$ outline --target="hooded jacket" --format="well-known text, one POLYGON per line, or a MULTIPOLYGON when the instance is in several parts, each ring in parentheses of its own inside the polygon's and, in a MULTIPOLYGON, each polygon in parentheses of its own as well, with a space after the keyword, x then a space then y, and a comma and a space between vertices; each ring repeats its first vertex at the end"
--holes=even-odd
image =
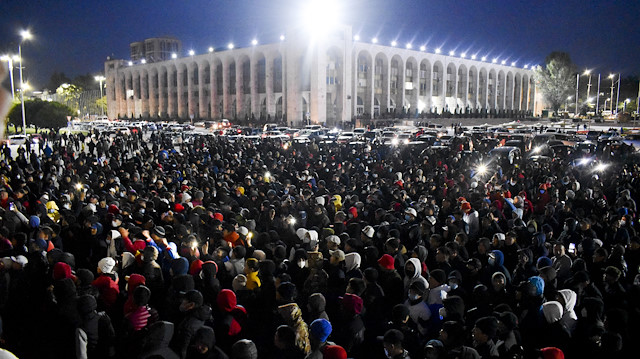
MULTIPOLYGON (((410 275, 406 273, 403 281, 404 283, 404 289, 405 293, 407 293, 410 285, 415 281, 420 281, 424 284, 426 288, 430 288, 428 282, 422 275, 422 265, 418 258, 411 258, 406 262, 412 264, 414 268, 414 272, 410 275)), ((405 266, 406 268, 406 263, 405 266)))
POLYGON ((309 311, 310 316, 309 321, 311 322, 316 319, 325 319, 328 321, 330 321, 328 316, 325 310, 326 306, 326 300, 324 296, 320 293, 315 293, 308 297, 308 302, 307 307, 309 311))
POLYGON ((142 352, 139 358, 144 359, 150 358, 158 356, 167 359, 178 359, 179 357, 173 350, 168 347, 174 333, 174 324, 166 321, 159 321, 150 326, 146 336, 142 340, 142 352))
POLYGON ((345 274, 347 279, 354 278, 362 278, 362 272, 360 271, 361 259, 360 254, 356 252, 352 252, 345 255, 345 269, 346 273, 345 274))
POLYGON ((576 304, 577 298, 577 294, 573 290, 569 289, 563 289, 557 292, 559 296, 561 296, 565 304, 564 309, 563 315, 561 320, 567 327, 572 334, 575 331, 577 324, 578 319, 576 313, 574 312, 574 308, 576 304))
POLYGON ((309 338, 309 330, 307 325, 302 318, 302 312, 296 303, 290 303, 278 307, 278 311, 281 316, 288 326, 292 327, 296 334, 296 346, 306 354, 308 354, 311 350, 309 338))
POLYGON ((171 347, 181 358, 185 358, 188 347, 191 342, 191 340, 199 328, 203 326, 205 322, 211 318, 211 308, 206 305, 202 305, 187 312, 186 316, 180 323, 173 338, 171 347))

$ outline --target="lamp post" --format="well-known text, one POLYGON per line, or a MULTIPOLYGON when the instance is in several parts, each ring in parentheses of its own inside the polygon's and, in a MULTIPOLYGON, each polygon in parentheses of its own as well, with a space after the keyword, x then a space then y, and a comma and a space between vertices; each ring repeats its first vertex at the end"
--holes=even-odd
MULTIPOLYGON (((97 76, 95 76, 95 80, 99 82, 100 90, 100 99, 102 99, 103 95, 103 90, 102 83, 105 79, 105 77, 101 75, 97 76)), ((101 109, 101 115, 104 116, 104 108, 101 103, 100 107, 101 109)))
POLYGON ((592 85, 591 82, 591 75, 590 70, 586 70, 584 74, 589 76, 587 91, 587 105, 589 108, 590 96, 590 90, 592 85))
POLYGON ((614 75, 612 74, 610 74, 609 77, 610 78, 612 82, 611 83, 611 94, 609 100, 610 98, 610 106, 611 114, 613 114, 613 97, 614 83, 615 85, 614 79, 614 75))
POLYGON ((596 108, 595 115, 598 115, 599 109, 599 103, 600 89, 600 85, 601 75, 599 72, 598 77, 598 82, 597 93, 596 104, 596 108))
POLYGON ((619 100, 620 89, 621 79, 621 75, 619 72, 618 77, 618 84, 616 100, 616 115, 617 115, 619 100))
POLYGON ((25 88, 23 78, 23 70, 21 50, 22 42, 28 40, 32 38, 32 34, 27 30, 23 30, 20 34, 22 38, 19 44, 19 55, 18 53, 20 64, 20 83, 21 89, 20 93, 21 101, 22 119, 23 123, 23 133, 26 138, 26 120, 24 102, 24 90, 25 88))
POLYGON ((623 105, 623 115, 626 111, 626 107, 627 103, 629 103, 631 100, 628 98, 624 100, 623 105))
POLYGON ((579 83, 580 73, 576 74, 576 89, 575 108, 575 112, 574 117, 577 117, 578 113, 578 99, 579 95, 578 91, 579 87, 579 83))
POLYGON ((568 96, 566 101, 565 104, 565 112, 567 112, 568 102, 572 97, 573 96, 568 96))
POLYGON ((0 59, 1 61, 5 61, 9 64, 8 65, 10 76, 10 81, 12 96, 13 101, 15 101, 15 94, 14 81, 13 70, 14 66, 13 62, 18 59, 18 57, 14 55, 15 56, 7 55, 3 55, 0 59))

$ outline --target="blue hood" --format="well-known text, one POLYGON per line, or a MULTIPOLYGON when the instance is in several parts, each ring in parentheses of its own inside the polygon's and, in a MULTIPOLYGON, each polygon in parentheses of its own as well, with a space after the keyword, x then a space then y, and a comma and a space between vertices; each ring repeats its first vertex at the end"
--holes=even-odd
POLYGON ((536 288, 536 296, 542 296, 544 292, 545 284, 544 280, 539 276, 534 276, 529 278, 529 282, 533 284, 536 288))
POLYGON ((504 255, 502 251, 498 250, 493 250, 492 252, 495 256, 495 265, 498 266, 503 266, 504 262, 504 255))

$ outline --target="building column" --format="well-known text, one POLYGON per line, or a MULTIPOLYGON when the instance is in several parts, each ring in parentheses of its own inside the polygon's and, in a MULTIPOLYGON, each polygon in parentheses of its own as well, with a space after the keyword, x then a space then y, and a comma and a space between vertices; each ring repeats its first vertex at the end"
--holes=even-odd
POLYGON ((221 118, 222 114, 219 111, 218 107, 218 103, 220 99, 218 95, 217 72, 217 65, 214 61, 210 66, 210 97, 211 115, 212 119, 221 118))
POLYGON ((510 98, 510 99, 507 104, 509 110, 513 110, 514 108, 515 80, 515 76, 512 76, 511 84, 507 90, 508 92, 509 90, 510 98))
POLYGON ((142 117, 149 117, 150 100, 149 91, 150 93, 149 87, 150 85, 148 72, 144 75, 140 75, 140 83, 141 89, 140 93, 141 99, 141 111, 138 117, 142 114, 142 117))
POLYGON ((129 71, 126 75, 125 83, 126 97, 126 117, 133 117, 133 110, 134 106, 133 103, 135 95, 133 88, 133 81, 134 83, 133 74, 129 71))
POLYGON ((464 94, 462 98, 462 106, 463 110, 467 110, 466 109, 469 104, 469 89, 470 83, 469 85, 470 79, 470 71, 467 67, 466 71, 464 83, 464 94))
POLYGON ((274 79, 273 75, 275 58, 270 57, 269 55, 265 54, 265 76, 266 98, 266 113, 264 114, 265 118, 269 115, 274 116, 275 114, 275 106, 274 83, 274 79))
POLYGON ((166 72, 163 72, 161 68, 158 71, 157 85, 158 85, 158 117, 166 117, 167 99, 164 95, 166 90, 166 85, 165 81, 166 77, 166 72))
POLYGON ((188 112, 188 98, 184 98, 185 85, 184 84, 185 76, 189 76, 186 72, 186 67, 178 66, 177 69, 177 101, 178 117, 182 119, 186 117, 186 113, 188 112))
POLYGON ((159 102, 159 91, 158 76, 158 72, 152 70, 148 80, 149 86, 149 116, 154 118, 158 115, 159 111, 158 100, 159 102))
MULTIPOLYGON (((230 84, 230 79, 228 59, 227 61, 223 61, 222 67, 223 75, 222 73, 223 83, 223 111, 222 118, 231 118, 231 104, 232 106, 230 90, 229 88, 230 84)), ((236 68, 237 71, 237 65, 236 68)))
POLYGON ((177 84, 173 81, 175 73, 176 72, 172 71, 172 67, 171 66, 167 71, 167 117, 175 116, 177 112, 177 107, 175 102, 174 93, 176 90, 176 86, 177 84))
POLYGON ((197 65, 189 64, 187 67, 187 115, 186 113, 188 119, 197 115, 196 110, 197 110, 196 105, 197 100, 194 95, 194 91, 196 87, 195 80, 195 72, 197 68, 197 65))
MULTIPOLYGON (((370 119, 374 119, 375 97, 375 58, 372 53, 372 60, 370 64, 368 73, 367 74, 367 82, 368 86, 365 91, 366 96, 369 97, 369 102, 368 111, 370 115, 370 119)), ((365 99, 365 104, 367 103, 365 99)))
POLYGON ((260 100, 258 84, 259 86, 259 77, 258 70, 259 68, 258 63, 258 59, 254 54, 250 60, 250 67, 251 79, 250 83, 251 91, 251 107, 249 116, 251 120, 252 116, 258 119, 261 105, 260 100))
POLYGON ((236 60, 236 93, 236 114, 238 118, 244 118, 244 74, 244 61, 239 62, 236 60))
MULTIPOLYGON (((200 112, 196 115, 200 118, 207 118, 209 114, 207 106, 207 102, 209 99, 205 92, 207 90, 206 81, 207 80, 205 70, 206 66, 202 64, 199 64, 198 79, 198 112, 200 112)), ((211 68, 209 65, 209 73, 211 73, 211 68)))

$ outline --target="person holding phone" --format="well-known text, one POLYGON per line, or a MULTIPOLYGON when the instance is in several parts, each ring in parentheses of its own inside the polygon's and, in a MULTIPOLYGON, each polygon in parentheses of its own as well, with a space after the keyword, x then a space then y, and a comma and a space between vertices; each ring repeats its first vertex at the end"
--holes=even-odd
MULTIPOLYGON (((572 276, 571 269, 573 262, 571 258, 566 252, 565 246, 560 242, 555 242, 553 246, 553 252, 554 256, 552 259, 552 265, 555 270, 556 268, 558 281, 561 284, 572 276)), ((571 242, 574 246, 572 255, 575 255, 575 244, 571 242)))

